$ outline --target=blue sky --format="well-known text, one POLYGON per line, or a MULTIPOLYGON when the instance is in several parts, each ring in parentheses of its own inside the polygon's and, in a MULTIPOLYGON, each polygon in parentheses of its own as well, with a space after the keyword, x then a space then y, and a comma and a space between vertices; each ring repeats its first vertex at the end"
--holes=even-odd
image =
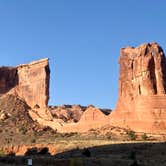
POLYGON ((116 104, 118 91, 118 60, 120 48, 128 46, 136 46, 143 43, 157 41, 165 50, 166 46, 166 1, 164 0, 105 0, 0 0, 0 65, 14 66, 20 64, 47 57, 50 59, 51 77, 50 98, 50 104, 54 105, 69 104, 78 104, 85 105, 92 104, 98 107, 110 108, 114 108, 116 104))

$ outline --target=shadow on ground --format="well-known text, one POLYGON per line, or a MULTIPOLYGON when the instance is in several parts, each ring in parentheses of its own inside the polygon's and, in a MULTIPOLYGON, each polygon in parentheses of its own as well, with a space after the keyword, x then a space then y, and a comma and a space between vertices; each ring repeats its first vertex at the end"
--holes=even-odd
POLYGON ((33 159, 33 166, 108 166, 162 166, 166 166, 166 142, 161 143, 133 143, 113 144, 100 146, 92 147, 81 149, 78 148, 68 151, 54 155, 50 155, 46 146, 43 150, 39 152, 34 148, 30 149, 26 152, 25 156, 14 156, 14 153, 7 156, 0 157, 0 165, 7 166, 11 165, 12 166, 26 166, 28 157, 33 159))

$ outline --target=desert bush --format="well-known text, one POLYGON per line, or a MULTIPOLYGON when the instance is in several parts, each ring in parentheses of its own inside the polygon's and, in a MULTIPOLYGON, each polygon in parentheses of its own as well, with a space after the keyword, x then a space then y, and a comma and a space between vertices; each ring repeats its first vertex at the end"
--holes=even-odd
POLYGON ((27 152, 26 150, 25 156, 38 155, 50 155, 48 147, 44 147, 39 150, 37 147, 32 147, 34 148, 27 149, 27 152))
POLYGON ((16 154, 13 152, 11 152, 6 155, 9 156, 14 157, 16 154))
POLYGON ((0 149, 0 157, 4 157, 5 155, 2 149, 0 149))
POLYGON ((88 148, 84 148, 86 149, 83 149, 82 155, 83 155, 87 157, 91 157, 91 153, 89 149, 88 148))
POLYGON ((66 133, 62 134, 64 138, 65 137, 70 137, 78 135, 78 133, 76 132, 69 132, 71 133, 66 133))
POLYGON ((105 135, 107 139, 112 139, 112 133, 111 132, 107 132, 105 135))
POLYGON ((144 139, 144 141, 148 139, 148 135, 147 137, 146 133, 144 133, 141 137, 143 141, 144 139))
POLYGON ((14 122, 18 119, 17 118, 16 116, 13 116, 9 118, 12 120, 10 121, 14 122))
POLYGON ((41 149, 38 153, 38 154, 43 155, 49 154, 49 150, 48 147, 45 147, 41 149))
POLYGON ((36 139, 34 138, 33 138, 29 141, 32 143, 36 143, 36 139))
POLYGON ((12 138, 8 137, 9 138, 5 138, 6 143, 9 144, 12 140, 12 138))
POLYGON ((127 131, 127 134, 130 140, 136 140, 137 136, 135 132, 131 130, 127 131))
POLYGON ((21 134, 24 134, 22 135, 26 134, 27 130, 27 128, 23 126, 19 128, 19 132, 21 132, 21 134))
POLYGON ((25 151, 25 156, 37 155, 38 153, 38 151, 36 147, 32 147, 34 148, 27 149, 26 153, 25 151))

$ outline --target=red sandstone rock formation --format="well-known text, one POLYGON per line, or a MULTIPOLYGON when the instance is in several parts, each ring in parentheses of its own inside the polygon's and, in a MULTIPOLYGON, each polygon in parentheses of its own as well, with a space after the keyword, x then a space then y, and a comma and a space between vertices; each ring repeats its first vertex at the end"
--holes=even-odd
POLYGON ((24 99, 29 106, 33 107, 37 104, 40 107, 46 107, 48 103, 49 95, 49 84, 50 72, 49 68, 48 59, 41 59, 43 60, 36 61, 29 64, 19 65, 21 66, 15 67, 1 67, 0 70, 0 95, 2 95, 10 91, 17 93, 18 96, 24 99))
POLYGON ((102 126, 108 125, 110 121, 108 114, 108 110, 103 112, 102 110, 91 106, 86 108, 84 111, 85 107, 75 106, 71 106, 72 109, 65 109, 65 106, 63 109, 59 107, 57 109, 59 110, 53 110, 55 109, 51 110, 56 112, 55 113, 59 116, 53 118, 52 120, 47 120, 44 118, 40 116, 41 112, 40 109, 37 114, 34 110, 29 111, 30 115, 34 121, 36 121, 40 124, 51 127, 51 128, 63 133, 64 132, 84 132, 89 130, 93 128, 98 128, 102 126), (72 116, 76 114, 70 115, 71 113, 75 113, 78 112, 80 120, 78 122, 74 121, 75 119, 75 115, 74 117, 72 116), (84 110, 80 110, 81 107, 84 110), (60 117, 63 115, 65 117, 60 117), (69 118, 67 121, 65 120, 68 118, 69 118), (58 111, 59 115, 57 113, 58 111), (66 117, 65 119, 63 118, 66 117))
POLYGON ((46 107, 48 103, 49 95, 49 87, 50 71, 48 63, 48 59, 41 59, 43 60, 36 61, 29 64, 22 65, 18 66, 17 71, 18 69, 18 75, 19 79, 17 93, 23 98, 24 98, 28 105, 32 106, 39 105, 39 107, 46 107))
POLYGON ((62 105, 64 106, 57 107, 50 109, 51 112, 53 117, 59 119, 63 119, 63 121, 68 122, 78 122, 80 119, 82 115, 86 108, 87 107, 83 107, 79 105, 62 105))
POLYGON ((105 124, 105 122, 107 118, 107 117, 100 109, 93 107, 92 108, 91 106, 87 108, 83 114, 79 122, 84 123, 91 122, 93 123, 95 121, 99 123, 100 123, 104 122, 105 124))
MULTIPOLYGON (((151 43, 149 44, 144 44, 136 48, 130 47, 121 49, 119 62, 120 66, 119 89, 119 94, 116 109, 108 117, 109 112, 106 110, 102 110, 92 107, 87 107, 71 106, 57 107, 54 109, 46 109, 49 97, 49 81, 50 73, 48 59, 45 59, 16 67, 0 67, 0 96, 9 92, 14 93, 26 101, 27 104, 33 109, 28 112, 32 118, 32 119, 43 125, 48 126, 60 132, 84 132, 89 130, 92 128, 97 128, 109 124, 122 127, 126 127, 137 131, 158 133, 161 132, 166 132, 166 61, 164 53, 161 47, 155 43, 151 43)), ((5 118, 3 115, 1 118, 5 118)))
POLYGON ((85 132, 91 129, 98 128, 105 125, 109 124, 109 116, 105 115, 100 109, 93 107, 88 107, 83 113, 80 120, 76 123, 63 123, 63 125, 60 129, 59 127, 60 132, 85 132))
POLYGON ((136 48, 130 47, 125 48, 121 49, 120 57, 119 62, 120 66, 119 89, 119 93, 117 105, 116 110, 110 114, 112 124, 122 126, 126 126, 134 130, 141 131, 148 131, 152 132, 161 131, 166 131, 166 102, 165 104, 166 98, 166 62, 164 53, 162 49, 158 44, 154 43, 144 44, 136 48))

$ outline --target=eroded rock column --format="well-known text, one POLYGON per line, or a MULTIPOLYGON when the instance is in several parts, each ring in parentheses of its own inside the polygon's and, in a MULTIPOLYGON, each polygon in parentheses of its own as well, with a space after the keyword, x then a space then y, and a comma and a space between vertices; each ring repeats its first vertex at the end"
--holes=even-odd
POLYGON ((166 86, 166 61, 164 53, 161 47, 156 43, 148 43, 135 48, 133 47, 122 48, 120 54, 119 64, 120 64, 119 89, 118 99, 117 103, 116 110, 112 112, 110 116, 112 124, 117 125, 124 127, 128 127, 138 131, 147 131, 149 132, 166 131, 166 86))
POLYGON ((18 66, 17 71, 18 69, 18 85, 17 92, 20 97, 24 98, 28 105, 32 107, 32 108, 36 105, 38 105, 40 107, 46 107, 48 103, 49 97, 49 87, 50 71, 48 61, 48 59, 41 59, 43 60, 36 61, 29 64, 26 64, 18 66))

